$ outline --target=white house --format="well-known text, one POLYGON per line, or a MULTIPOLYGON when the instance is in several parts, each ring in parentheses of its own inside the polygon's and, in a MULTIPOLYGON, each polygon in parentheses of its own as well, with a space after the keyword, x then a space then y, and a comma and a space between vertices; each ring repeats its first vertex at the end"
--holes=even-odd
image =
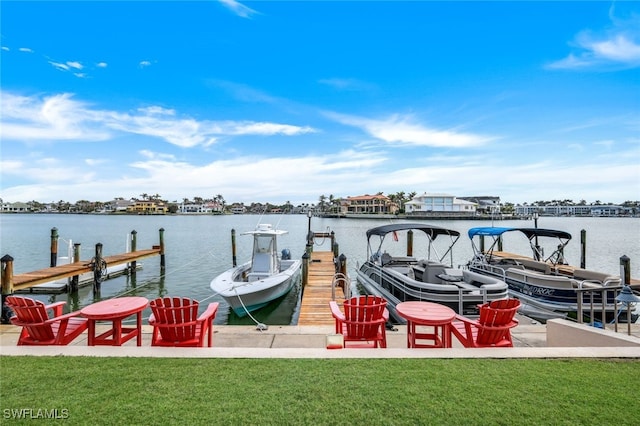
POLYGON ((405 210, 407 214, 427 212, 449 212, 470 214, 474 214, 477 210, 477 203, 455 198, 457 197, 449 194, 433 193, 425 193, 416 196, 409 202, 405 203, 405 210))

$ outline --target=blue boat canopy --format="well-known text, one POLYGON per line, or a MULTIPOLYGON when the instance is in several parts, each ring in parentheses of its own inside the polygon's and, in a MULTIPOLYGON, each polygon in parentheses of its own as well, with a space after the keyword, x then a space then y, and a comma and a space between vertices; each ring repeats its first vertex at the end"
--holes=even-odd
POLYGON ((501 236, 503 233, 513 231, 519 231, 526 235, 528 239, 538 236, 539 237, 554 237, 567 240, 569 240, 573 237, 568 232, 556 230, 540 228, 520 228, 498 227, 478 227, 469 229, 468 235, 471 240, 475 236, 501 236))

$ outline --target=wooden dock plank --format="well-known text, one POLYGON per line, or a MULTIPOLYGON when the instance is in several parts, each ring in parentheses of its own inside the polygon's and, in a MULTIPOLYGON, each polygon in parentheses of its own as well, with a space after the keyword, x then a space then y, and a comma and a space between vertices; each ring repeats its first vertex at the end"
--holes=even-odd
MULTIPOLYGON (((12 281, 14 291, 26 289, 39 284, 75 276, 92 271, 90 264, 90 259, 69 264, 60 265, 30 272, 14 275, 12 281)), ((151 248, 153 249, 139 250, 122 254, 107 256, 103 258, 108 266, 113 266, 136 261, 160 254, 160 248, 151 248)))
MULTIPOLYGON (((311 253, 311 259, 309 266, 307 283, 303 291, 300 312, 298 320, 298 325, 335 325, 329 306, 329 301, 332 300, 332 291, 331 287, 335 271, 333 252, 329 251, 315 251, 311 253)), ((344 294, 341 288, 336 288, 336 299, 340 304, 344 298, 344 294)))

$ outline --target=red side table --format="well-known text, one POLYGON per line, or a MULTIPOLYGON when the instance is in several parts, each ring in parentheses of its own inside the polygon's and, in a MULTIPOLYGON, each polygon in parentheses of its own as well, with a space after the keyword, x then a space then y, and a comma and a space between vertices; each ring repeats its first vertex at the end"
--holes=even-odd
POLYGON ((136 336, 137 338, 137 346, 142 346, 142 311, 148 306, 148 299, 141 297, 124 297, 106 300, 92 304, 81 309, 80 314, 88 319, 88 346, 103 345, 119 346, 136 336), (95 326, 98 320, 111 321, 113 325, 111 329, 97 336, 95 326), (136 327, 122 327, 122 322, 126 317, 136 314, 136 327))
POLYGON ((456 313, 449 307, 435 303, 416 301, 403 302, 396 305, 396 310, 398 314, 407 320, 407 348, 452 348, 450 327, 456 313), (416 333, 416 326, 429 326, 433 327, 433 333, 416 333), (429 340, 433 343, 417 343, 416 340, 429 340))

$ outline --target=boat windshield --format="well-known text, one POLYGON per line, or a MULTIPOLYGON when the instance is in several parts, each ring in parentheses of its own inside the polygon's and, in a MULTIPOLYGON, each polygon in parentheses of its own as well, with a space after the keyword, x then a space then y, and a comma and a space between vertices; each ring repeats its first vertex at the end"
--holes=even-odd
POLYGON ((274 240, 273 236, 257 235, 255 238, 254 248, 254 252, 259 253, 267 253, 273 251, 273 244, 274 240))

